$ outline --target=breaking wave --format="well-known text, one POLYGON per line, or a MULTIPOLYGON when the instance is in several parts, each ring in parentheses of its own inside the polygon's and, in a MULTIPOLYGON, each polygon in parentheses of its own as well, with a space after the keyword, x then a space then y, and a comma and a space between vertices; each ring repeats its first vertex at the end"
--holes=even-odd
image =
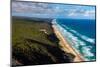
POLYGON ((93 39, 86 36, 80 34, 80 33, 77 32, 78 32, 72 29, 67 27, 67 26, 63 25, 63 26, 59 25, 59 23, 56 22, 56 20, 53 20, 53 22, 52 22, 55 26, 61 33, 65 40, 67 40, 68 42, 75 49, 77 53, 80 53, 83 57, 85 61, 90 61, 95 59, 91 59, 91 57, 93 57, 94 56, 94 53, 91 52, 92 49, 94 47, 87 45, 87 43, 83 41, 84 40, 91 43, 91 44, 94 44, 95 43, 95 39, 93 39), (80 36, 82 39, 79 39, 80 36), (73 35, 76 34, 77 36, 73 35), (82 40, 82 39, 84 39, 82 40))
POLYGON ((95 39, 93 38, 91 38, 87 36, 83 35, 72 29, 67 27, 66 25, 62 25, 62 26, 71 32, 75 34, 84 40, 93 44, 95 44, 95 39))

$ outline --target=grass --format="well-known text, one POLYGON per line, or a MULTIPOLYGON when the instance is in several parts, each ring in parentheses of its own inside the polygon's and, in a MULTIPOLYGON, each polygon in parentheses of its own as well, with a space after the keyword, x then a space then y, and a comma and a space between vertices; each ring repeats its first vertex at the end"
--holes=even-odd
POLYGON ((23 38, 31 38, 35 40, 39 40, 38 41, 46 43, 51 45, 55 43, 50 42, 47 38, 46 34, 45 33, 40 31, 40 29, 46 29, 46 30, 49 34, 48 35, 52 33, 53 32, 49 24, 44 22, 36 22, 36 23, 33 21, 28 21, 28 22, 25 20, 20 19, 16 21, 16 19, 13 20, 13 26, 12 24, 13 28, 12 27, 13 35, 13 42, 16 42, 16 39, 18 41, 19 39, 19 42, 21 38, 23 41, 23 38))
POLYGON ((73 55, 69 57, 69 56, 66 55, 66 58, 62 57, 66 54, 60 49, 59 44, 59 40, 53 32, 53 30, 51 26, 51 23, 50 23, 43 21, 28 20, 23 18, 19 19, 20 18, 13 17, 12 20, 12 51, 13 55, 12 53, 13 56, 12 56, 15 61, 19 61, 18 62, 18 63, 16 62, 16 65, 30 65, 45 64, 50 64, 57 63, 70 62, 72 61, 72 57, 74 57, 73 55), (44 29, 45 29, 47 33, 47 34, 42 31, 39 30, 44 29))

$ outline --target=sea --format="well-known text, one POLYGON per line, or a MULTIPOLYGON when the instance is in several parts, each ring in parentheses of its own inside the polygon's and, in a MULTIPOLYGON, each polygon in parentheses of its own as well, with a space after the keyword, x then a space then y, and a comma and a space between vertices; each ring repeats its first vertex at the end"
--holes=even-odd
POLYGON ((83 59, 86 61, 95 61, 96 59, 96 23, 94 19, 54 19, 52 22, 62 35, 67 42, 74 48, 77 53, 81 54, 83 59))

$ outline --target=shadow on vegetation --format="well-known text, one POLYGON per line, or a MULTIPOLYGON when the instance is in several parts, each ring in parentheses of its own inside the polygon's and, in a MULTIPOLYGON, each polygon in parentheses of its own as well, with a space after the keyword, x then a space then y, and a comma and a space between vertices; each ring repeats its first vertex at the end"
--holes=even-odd
MULTIPOLYGON (((14 53, 13 51, 13 56, 17 58, 14 58, 18 60, 18 62, 19 62, 23 65, 34 65, 49 64, 64 63, 68 63, 72 62, 75 56, 69 53, 67 53, 63 52, 60 48, 55 46, 51 46, 47 44, 40 42, 32 39, 28 39, 28 38, 24 40, 24 46, 28 47, 27 48, 27 50, 23 50, 25 49, 21 50, 19 48, 15 49, 13 49, 14 53), (32 45, 36 45, 33 43, 39 44, 35 46, 39 46, 46 48, 46 50, 44 48, 44 51, 45 51, 49 52, 47 53, 43 52, 43 53, 42 53, 38 51, 37 51, 30 46, 32 45), (42 54, 44 53, 45 53, 45 54, 42 54), (16 52, 18 53, 15 53, 16 52), (27 53, 28 52, 30 53, 27 53)), ((39 50, 42 51, 43 49, 42 49, 39 47, 39 50)), ((20 45, 22 44, 19 43, 15 43, 20 45)))

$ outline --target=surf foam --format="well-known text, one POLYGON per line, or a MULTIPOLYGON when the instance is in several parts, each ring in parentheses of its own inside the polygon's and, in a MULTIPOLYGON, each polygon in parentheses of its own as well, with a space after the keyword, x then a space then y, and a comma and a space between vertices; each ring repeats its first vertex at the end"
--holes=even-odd
POLYGON ((84 60, 89 61, 93 60, 93 59, 89 59, 95 55, 91 52, 92 47, 91 46, 86 46, 86 43, 80 39, 77 36, 73 35, 76 34, 79 36, 83 39, 93 44, 93 43, 96 43, 94 42, 94 39, 87 37, 78 33, 78 32, 69 28, 66 26, 66 29, 65 29, 65 26, 63 25, 64 27, 61 26, 61 25, 60 25, 56 22, 56 19, 55 19, 52 21, 52 24, 54 24, 55 26, 61 33, 65 39, 66 40, 70 43, 70 44, 76 50, 77 53, 80 53, 84 57, 84 60), (67 30, 70 30, 70 31, 67 30), (80 49, 81 46, 81 49, 80 49), (71 32, 70 32, 71 31, 71 32), (74 33, 74 34, 73 33, 74 33))

